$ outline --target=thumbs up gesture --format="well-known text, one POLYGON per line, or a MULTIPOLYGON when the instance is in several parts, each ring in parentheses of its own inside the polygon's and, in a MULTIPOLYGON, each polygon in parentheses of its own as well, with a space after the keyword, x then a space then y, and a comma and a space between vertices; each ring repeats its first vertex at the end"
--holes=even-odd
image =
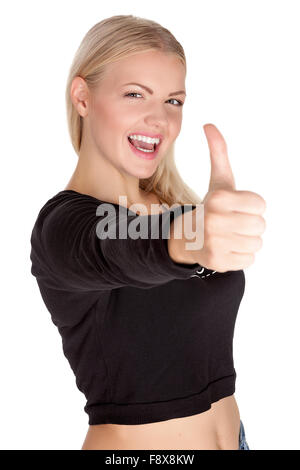
POLYGON ((234 178, 230 164, 225 140, 214 124, 207 124, 203 126, 209 147, 211 164, 211 172, 208 192, 203 199, 204 211, 204 244, 197 254, 197 262, 207 268, 220 272, 243 269, 254 263, 255 254, 262 246, 262 234, 265 230, 265 221, 262 215, 266 208, 265 200, 255 192, 236 190, 234 178))

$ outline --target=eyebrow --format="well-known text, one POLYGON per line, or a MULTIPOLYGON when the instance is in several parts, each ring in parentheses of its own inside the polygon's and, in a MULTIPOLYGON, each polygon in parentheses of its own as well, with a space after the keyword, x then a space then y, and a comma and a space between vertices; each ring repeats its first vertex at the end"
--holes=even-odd
MULTIPOLYGON (((153 90, 152 90, 148 87, 144 85, 137 83, 127 83, 122 86, 131 85, 136 85, 140 87, 145 89, 148 93, 153 94, 153 90)), ((183 94, 186 95, 186 94, 185 90, 178 90, 180 91, 172 92, 168 95, 170 96, 177 95, 179 94, 183 94)))

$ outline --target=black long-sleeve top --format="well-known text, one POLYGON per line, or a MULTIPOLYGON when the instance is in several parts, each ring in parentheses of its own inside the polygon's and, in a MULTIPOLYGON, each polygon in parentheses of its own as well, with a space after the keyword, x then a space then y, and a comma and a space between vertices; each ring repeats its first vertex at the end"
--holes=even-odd
MULTIPOLYGON (((31 234, 31 272, 36 278, 41 296, 62 338, 63 351, 75 375, 77 388, 87 397, 84 410, 88 415, 90 425, 105 423, 120 424, 141 424, 194 415, 208 410, 215 401, 235 393, 236 373, 233 360, 233 337, 236 317, 245 287, 245 278, 243 270, 219 273, 205 268, 198 264, 175 263, 169 255, 167 234, 172 220, 182 213, 183 206, 154 215, 140 216, 126 208, 71 190, 63 190, 47 201, 39 212, 31 234), (139 222, 146 222, 146 238, 129 236, 131 228, 139 222), (102 235, 109 228, 108 236, 102 235)), ((184 209, 193 210, 196 206, 190 205, 184 209)))

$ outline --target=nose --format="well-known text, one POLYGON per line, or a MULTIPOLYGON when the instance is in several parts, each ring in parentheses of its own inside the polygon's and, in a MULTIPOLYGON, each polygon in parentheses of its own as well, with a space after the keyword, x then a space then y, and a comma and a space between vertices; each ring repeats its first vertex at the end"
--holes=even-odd
POLYGON ((152 128, 156 126, 158 129, 158 133, 159 131, 161 132, 167 127, 168 123, 168 119, 166 110, 160 105, 162 104, 157 104, 156 106, 152 104, 149 108, 147 113, 146 114, 144 119, 146 124, 150 127, 152 128))

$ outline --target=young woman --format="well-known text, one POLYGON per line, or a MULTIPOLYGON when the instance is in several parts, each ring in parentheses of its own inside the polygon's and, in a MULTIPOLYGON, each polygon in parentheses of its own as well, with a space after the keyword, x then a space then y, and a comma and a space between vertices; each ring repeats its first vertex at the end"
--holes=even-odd
POLYGON ((263 198, 253 192, 236 190, 224 139, 215 126, 207 124, 204 128, 210 151, 211 178, 208 192, 203 201, 184 183, 177 171, 174 159, 174 143, 180 131, 185 97, 186 64, 183 49, 171 33, 155 22, 130 15, 107 18, 95 25, 85 36, 77 52, 70 70, 66 93, 68 124, 73 146, 78 156, 77 166, 66 187, 47 201, 39 212, 31 237, 32 274, 36 277, 42 297, 63 340, 63 350, 76 377, 76 383, 87 399, 85 410, 89 417, 89 428, 81 449, 248 449, 243 425, 234 395, 236 374, 232 354, 234 324, 245 286, 244 268, 253 263, 255 251, 260 250, 264 221, 261 215, 266 206, 263 198), (189 248, 191 228, 194 241, 202 234, 202 245, 196 249, 189 248), (138 226, 144 229, 146 237, 136 236, 138 226), (182 228, 180 237, 176 233, 180 222, 182 228), (200 225, 201 206, 204 210, 200 225), (119 235, 126 228, 126 236, 119 235))

